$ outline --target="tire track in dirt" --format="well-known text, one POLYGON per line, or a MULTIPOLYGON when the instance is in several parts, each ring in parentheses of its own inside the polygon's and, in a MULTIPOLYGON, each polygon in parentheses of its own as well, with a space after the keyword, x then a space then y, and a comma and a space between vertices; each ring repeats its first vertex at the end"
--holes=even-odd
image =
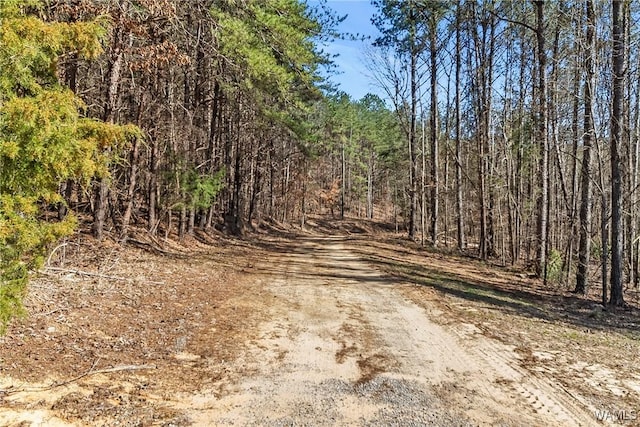
POLYGON ((440 425, 584 426, 599 425, 567 393, 544 378, 536 378, 523 371, 513 350, 478 333, 469 325, 441 326, 433 320, 438 310, 427 311, 405 298, 398 289, 404 286, 380 274, 350 251, 339 238, 305 238, 284 244, 255 267, 267 274, 265 285, 273 299, 257 340, 251 343, 249 352, 230 370, 257 373, 225 386, 224 395, 217 397, 205 390, 201 394, 178 396, 173 405, 198 425, 440 425))

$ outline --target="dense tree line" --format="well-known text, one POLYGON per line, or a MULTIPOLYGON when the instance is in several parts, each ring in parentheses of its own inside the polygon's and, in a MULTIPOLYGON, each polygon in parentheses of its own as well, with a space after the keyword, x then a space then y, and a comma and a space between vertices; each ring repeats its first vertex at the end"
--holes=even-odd
POLYGON ((461 251, 476 251, 481 258, 497 257, 504 263, 527 262, 545 282, 565 283, 582 294, 600 277, 603 288, 603 300, 617 306, 624 305, 623 288, 639 284, 637 187, 639 170, 640 100, 637 17, 640 11, 636 2, 624 1, 496 1, 404 1, 382 0, 373 2, 379 10, 373 21, 383 33, 370 56, 370 68, 406 122, 410 161, 408 192, 411 196, 408 224, 410 237, 416 226, 428 227, 433 245, 455 239, 461 251), (427 127, 427 145, 417 144, 420 127, 427 127), (412 219, 416 212, 430 220, 428 224, 412 219), (440 212, 438 205, 446 206, 447 215, 440 212), (594 259, 600 263, 600 270, 591 264, 594 259))
POLYGON ((320 71, 331 67, 330 59, 318 46, 323 39, 336 36, 334 28, 339 19, 322 4, 313 7, 295 0, 252 1, 214 0, 191 1, 167 0, 14 0, 1 3, 2 121, 0 227, 3 314, 5 320, 19 311, 28 269, 38 268, 46 251, 58 239, 72 231, 78 219, 89 226, 97 239, 108 237, 123 242, 145 229, 152 240, 157 235, 182 239, 198 230, 218 229, 237 235, 266 221, 303 223, 308 212, 330 212, 337 216, 355 212, 374 217, 374 203, 399 188, 392 185, 400 180, 390 172, 401 157, 391 148, 397 140, 395 118, 380 99, 372 96, 356 102, 328 87, 320 71), (46 127, 34 130, 44 119, 46 127), (28 135, 18 126, 28 126, 28 135), (51 107, 59 116, 46 112, 51 107))
POLYGON ((640 281, 637 195, 640 154, 640 56, 636 50, 638 5, 628 1, 376 0, 373 24, 381 31, 369 53, 371 73, 388 99, 370 95, 356 101, 328 87, 321 70, 331 68, 331 58, 321 50, 322 41, 334 37, 341 18, 328 12, 327 4, 287 0, 256 1, 214 0, 5 0, 0 3, 0 308, 4 321, 19 308, 28 269, 37 267, 52 243, 72 230, 79 219, 89 224, 95 236, 127 241, 133 229, 180 238, 215 227, 235 235, 270 221, 304 224, 307 214, 349 215, 393 221, 397 229, 434 246, 455 244, 460 250, 507 263, 527 263, 547 282, 565 283, 584 293, 599 276, 612 305, 623 305, 623 286, 637 286, 640 281))
POLYGON ((95 183, 93 199, 81 200, 73 188, 67 188, 68 204, 89 202, 92 215, 94 233, 100 239, 106 227, 124 238, 131 222, 146 224, 150 232, 169 234, 175 225, 181 238, 195 230, 220 224, 237 234, 253 220, 263 215, 286 220, 291 214, 291 195, 295 193, 297 166, 306 153, 309 137, 306 121, 310 106, 320 99, 318 68, 326 59, 316 49, 312 39, 323 32, 322 25, 305 6, 295 1, 252 2, 216 1, 87 1, 49 3, 50 16, 59 21, 74 21, 106 16, 110 25, 105 54, 97 61, 87 63, 70 56, 61 61, 65 81, 82 97, 90 100, 88 114, 107 122, 132 123, 143 131, 145 138, 136 142, 112 164, 110 182, 95 183))

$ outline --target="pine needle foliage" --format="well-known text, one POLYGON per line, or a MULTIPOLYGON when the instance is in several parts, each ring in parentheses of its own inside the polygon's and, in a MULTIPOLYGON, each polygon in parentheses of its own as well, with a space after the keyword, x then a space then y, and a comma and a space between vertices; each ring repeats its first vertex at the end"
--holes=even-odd
POLYGON ((101 39, 106 33, 105 26, 97 22, 62 23, 46 22, 36 16, 41 3, 33 0, 2 0, 0 4, 0 332, 4 332, 9 320, 24 313, 22 302, 26 289, 29 271, 40 267, 51 244, 72 232, 77 222, 73 214, 58 222, 45 221, 42 217, 42 210, 51 204, 64 202, 58 194, 59 185, 69 178, 85 184, 94 176, 107 176, 110 155, 132 138, 140 136, 136 127, 106 124, 82 116, 83 102, 58 82, 56 66, 58 58, 65 53, 73 53, 85 59, 95 58, 102 52, 101 39))
POLYGON ((316 49, 315 37, 323 31, 322 24, 310 13, 305 4, 295 0, 250 1, 221 0, 210 10, 217 27, 217 38, 227 67, 232 71, 233 78, 223 84, 229 93, 239 90, 252 94, 252 101, 266 119, 284 125, 300 140, 308 137, 307 129, 300 125, 311 102, 321 99, 322 95, 317 86, 321 79, 318 69, 319 65, 327 62, 326 55, 316 49))

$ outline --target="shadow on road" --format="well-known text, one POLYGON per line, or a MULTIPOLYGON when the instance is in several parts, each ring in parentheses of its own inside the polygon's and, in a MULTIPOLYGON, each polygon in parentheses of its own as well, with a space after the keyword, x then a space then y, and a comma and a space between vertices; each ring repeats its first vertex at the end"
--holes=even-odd
MULTIPOLYGON (((299 235, 293 238, 270 240, 266 239, 253 243, 263 250, 284 255, 290 266, 295 266, 292 278, 323 280, 329 284, 334 280, 345 279, 356 284, 373 283, 392 286, 401 282, 427 286, 439 292, 494 309, 551 322, 572 324, 592 330, 617 330, 640 340, 640 317, 637 309, 631 307, 627 310, 605 311, 593 300, 548 289, 543 289, 537 281, 520 278, 517 274, 488 266, 467 258, 398 246, 398 242, 394 239, 383 243, 372 236, 347 237, 343 236, 319 237, 299 235), (366 262, 370 269, 363 269, 352 261, 366 262), (341 245, 347 249, 336 250, 341 245)), ((283 265, 260 265, 263 272, 282 273, 283 265)))

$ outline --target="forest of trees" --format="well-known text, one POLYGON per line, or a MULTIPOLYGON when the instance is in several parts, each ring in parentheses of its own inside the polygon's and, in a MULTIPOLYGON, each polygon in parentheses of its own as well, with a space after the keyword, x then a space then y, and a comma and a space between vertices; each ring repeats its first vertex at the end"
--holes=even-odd
POLYGON ((373 20, 382 34, 369 56, 369 66, 375 78, 391 100, 407 142, 406 214, 409 236, 414 236, 418 228, 433 244, 456 242, 461 251, 476 252, 481 259, 496 258, 506 263, 526 262, 546 282, 561 283, 582 294, 600 279, 603 303, 623 307, 623 289, 639 287, 639 250, 637 194, 639 166, 640 108, 640 57, 637 53, 639 5, 630 1, 404 1, 374 0, 379 12, 373 20))
POLYGON ((1 0, 0 5, 0 313, 4 322, 20 310, 28 271, 38 267, 54 243, 82 223, 90 226, 94 236, 125 242, 133 229, 176 239, 214 228, 236 235, 269 222, 303 225, 308 214, 361 217, 389 222, 422 244, 452 246, 481 258, 529 266, 547 283, 560 283, 582 294, 598 283, 603 287, 603 302, 622 307, 624 289, 640 284, 640 221, 637 204, 640 169, 640 97, 639 4, 629 1, 373 0, 377 13, 371 22, 381 31, 366 54, 371 77, 387 99, 371 94, 357 101, 331 87, 323 76, 332 73, 331 57, 322 50, 323 42, 341 36, 335 29, 343 18, 331 13, 326 3, 289 0, 1 0))

